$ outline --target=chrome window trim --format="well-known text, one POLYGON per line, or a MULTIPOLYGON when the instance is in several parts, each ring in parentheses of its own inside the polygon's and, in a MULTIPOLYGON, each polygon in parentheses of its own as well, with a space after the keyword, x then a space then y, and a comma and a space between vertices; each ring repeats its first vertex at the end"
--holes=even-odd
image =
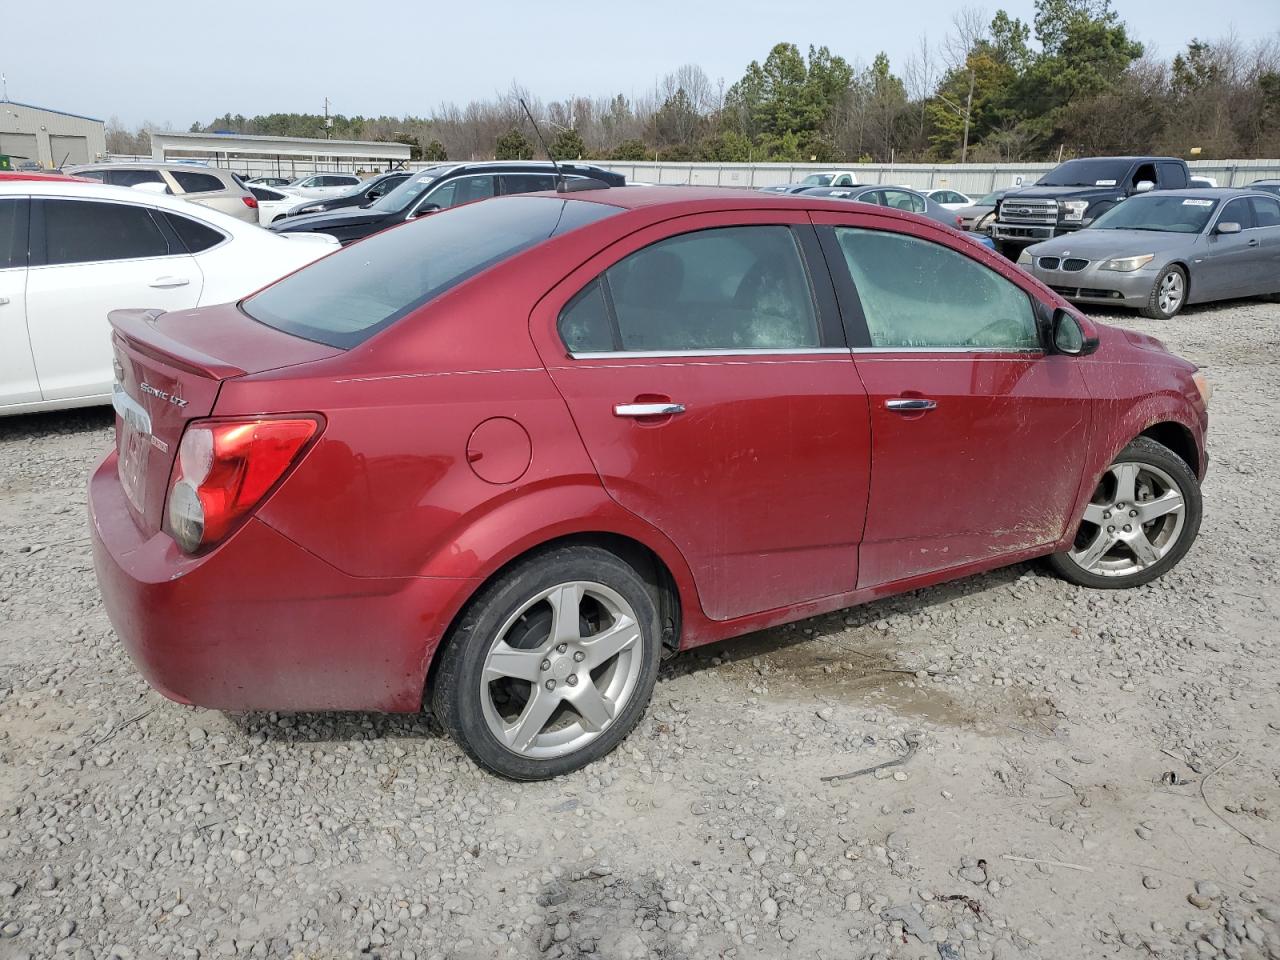
POLYGON ((946 353, 950 354, 967 353, 1041 355, 1045 354, 1043 347, 1003 347, 981 346, 960 347, 956 346, 932 346, 922 347, 900 346, 879 346, 877 347, 860 347, 850 348, 849 352, 858 354, 927 353, 946 353))
POLYGON ((811 348, 764 348, 742 349, 704 349, 680 351, 620 351, 569 353, 570 359, 653 359, 691 357, 731 357, 785 355, 826 355, 849 354, 849 347, 830 348, 813 347, 811 348))

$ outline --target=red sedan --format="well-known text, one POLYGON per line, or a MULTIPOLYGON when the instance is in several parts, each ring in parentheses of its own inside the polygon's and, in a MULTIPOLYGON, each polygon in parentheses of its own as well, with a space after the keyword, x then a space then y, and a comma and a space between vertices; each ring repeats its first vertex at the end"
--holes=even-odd
POLYGON ((170 314, 140 310, 115 312, 117 443, 89 482, 95 562, 108 613, 127 650, 151 684, 172 699, 225 710, 420 710, 425 700, 474 760, 509 777, 533 779, 563 774, 611 751, 637 722, 653 689, 661 649, 680 650, 1042 555, 1069 581, 1094 587, 1133 587, 1163 574, 1189 550, 1200 524, 1208 388, 1197 370, 1148 336, 1096 325, 1026 274, 948 228, 896 210, 811 198, 677 188, 613 189, 485 200, 384 232, 311 265, 237 304, 170 314))

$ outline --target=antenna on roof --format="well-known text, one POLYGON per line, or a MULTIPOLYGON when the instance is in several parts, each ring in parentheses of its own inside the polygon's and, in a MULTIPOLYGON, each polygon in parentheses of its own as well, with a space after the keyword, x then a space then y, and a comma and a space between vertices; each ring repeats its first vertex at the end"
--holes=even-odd
POLYGON ((556 190, 561 190, 565 183, 565 179, 555 158, 551 152, 527 104, 523 98, 519 98, 519 103, 528 117, 540 143, 555 171, 556 177, 556 190))

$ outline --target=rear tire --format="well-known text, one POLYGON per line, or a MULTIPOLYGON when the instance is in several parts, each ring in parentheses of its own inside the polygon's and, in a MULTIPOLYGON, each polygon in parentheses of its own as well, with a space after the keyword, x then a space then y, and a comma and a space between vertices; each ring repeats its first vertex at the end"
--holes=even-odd
POLYGON ((431 693, 432 709, 444 728, 477 764, 516 781, 550 779, 576 770, 611 752, 635 727, 652 695, 662 646, 658 609, 646 583, 632 567, 604 548, 583 545, 554 548, 523 559, 481 590, 446 641, 431 693))
POLYGON ((1195 541, 1202 518, 1202 499, 1197 478, 1185 462, 1171 450, 1148 438, 1138 437, 1124 449, 1104 475, 1087 506, 1071 549, 1047 558, 1054 572, 1071 583, 1097 589, 1120 589, 1138 586, 1160 577, 1179 562, 1195 541))
POLYGON ((1157 277, 1149 295, 1147 303, 1139 309, 1140 315, 1152 319, 1170 319, 1181 311, 1186 302, 1188 290, 1188 279, 1186 270, 1175 264, 1169 266, 1157 277))

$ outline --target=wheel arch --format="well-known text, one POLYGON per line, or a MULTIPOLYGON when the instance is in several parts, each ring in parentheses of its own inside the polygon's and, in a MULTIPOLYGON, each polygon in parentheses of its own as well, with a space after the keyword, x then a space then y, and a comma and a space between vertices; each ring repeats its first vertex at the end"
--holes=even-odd
POLYGON ((657 608, 662 629, 662 645, 672 653, 679 650, 685 602, 675 573, 661 554, 650 545, 631 535, 596 528, 551 536, 512 554, 476 581, 450 618, 448 624, 429 651, 423 686, 423 702, 428 704, 435 675, 442 658, 440 654, 450 640, 458 624, 467 614, 484 588, 518 564, 541 553, 568 546, 595 546, 609 551, 635 569, 648 586, 657 608))
POLYGON ((1148 438, 1169 449, 1183 460, 1197 477, 1201 476, 1200 454, 1193 433, 1183 424, 1173 420, 1166 420, 1147 427, 1137 436, 1148 438))

